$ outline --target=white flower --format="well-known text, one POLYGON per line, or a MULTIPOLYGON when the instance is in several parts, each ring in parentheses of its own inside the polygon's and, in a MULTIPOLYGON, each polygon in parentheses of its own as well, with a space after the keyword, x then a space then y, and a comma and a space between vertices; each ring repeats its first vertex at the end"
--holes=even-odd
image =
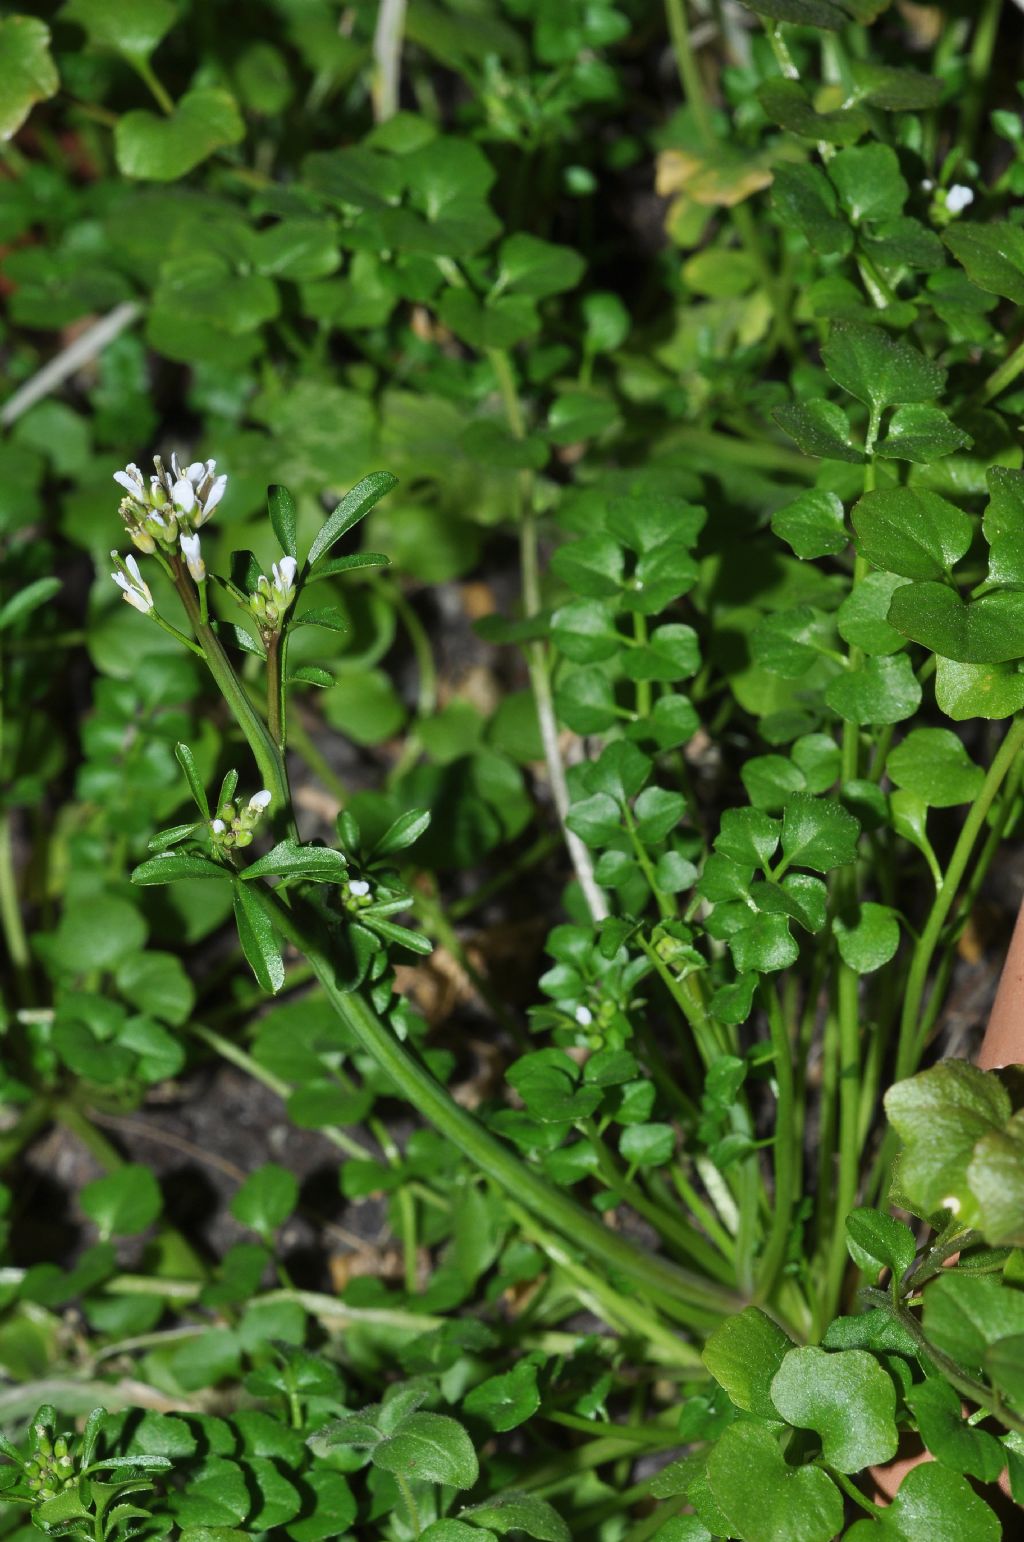
POLYGON ((294 594, 294 582, 297 570, 297 563, 295 558, 290 556, 284 556, 280 562, 272 564, 272 570, 275 589, 285 604, 289 603, 294 594))
POLYGON ((171 493, 171 500, 177 512, 181 515, 188 517, 194 509, 196 504, 196 495, 192 482, 185 478, 181 478, 172 484, 171 493))
POLYGON ((210 824, 211 830, 216 834, 223 834, 227 828, 226 822, 218 817, 212 820, 210 824))
POLYGON ((272 802, 272 793, 265 788, 252 795, 248 803, 248 812, 255 816, 262 814, 272 802))
POLYGON ((143 503, 147 502, 146 490, 141 471, 138 466, 130 462, 125 469, 113 473, 113 479, 127 491, 129 495, 143 503))
POLYGON ((356 897, 361 897, 369 894, 370 890, 370 882, 356 879, 349 882, 348 886, 350 894, 356 897))
POLYGON ((975 195, 971 188, 962 184, 955 184, 947 190, 945 202, 947 211, 952 214, 959 214, 973 203, 975 195))
POLYGON ((200 583, 206 578, 206 566, 201 554, 200 538, 198 534, 187 535, 183 533, 180 538, 180 545, 189 573, 196 583, 200 583))
POLYGON ((193 502, 189 504, 189 512, 196 509, 191 522, 198 528, 209 518, 223 497, 227 482, 226 474, 215 478, 216 461, 212 459, 205 462, 193 462, 183 469, 178 462, 176 455, 172 455, 172 469, 175 480, 175 490, 182 489, 182 495, 188 497, 184 494, 183 483, 191 488, 193 502))
MULTIPOLYGON (((122 589, 124 600, 143 615, 149 614, 153 611, 154 603, 150 589, 143 579, 136 558, 130 554, 125 560, 126 573, 118 570, 111 575, 117 585, 122 589)), ((115 561, 119 560, 116 552, 111 553, 115 561)))
POLYGON ((579 1005, 575 1010, 574 1016, 577 1023, 583 1027, 589 1026, 593 1021, 593 1015, 589 1008, 583 1005, 579 1005))

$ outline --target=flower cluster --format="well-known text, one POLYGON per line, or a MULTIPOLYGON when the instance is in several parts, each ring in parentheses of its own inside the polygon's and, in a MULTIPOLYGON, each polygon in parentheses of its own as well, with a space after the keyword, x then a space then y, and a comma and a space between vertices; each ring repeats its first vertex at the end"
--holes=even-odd
POLYGON ((263 789, 252 795, 245 807, 240 810, 236 802, 227 801, 218 808, 216 816, 210 822, 210 833, 215 850, 225 851, 244 848, 252 843, 254 830, 271 802, 273 796, 269 790, 263 789))
POLYGON ((257 582, 255 591, 248 596, 249 610, 257 624, 264 639, 280 631, 285 613, 295 597, 296 559, 285 555, 280 561, 272 564, 272 580, 261 574, 257 582))
MULTIPOLYGON (((118 508, 132 543, 144 554, 162 551, 167 555, 179 548, 189 573, 197 584, 207 577, 197 530, 208 520, 223 497, 227 483, 226 475, 215 476, 216 462, 212 460, 181 466, 175 454, 168 469, 159 456, 153 456, 154 473, 147 483, 139 467, 133 463, 114 473, 114 479, 126 492, 118 508)), ((144 613, 152 611, 152 597, 140 578, 134 557, 128 557, 130 584, 122 568, 112 575, 124 592, 125 600, 144 613)))
POLYGON ((27 1485, 39 1501, 55 1498, 60 1493, 74 1485, 75 1479, 74 1463, 66 1436, 59 1435, 51 1441, 49 1430, 42 1424, 37 1424, 34 1430, 36 1445, 35 1452, 24 1465, 24 1472, 27 1485))

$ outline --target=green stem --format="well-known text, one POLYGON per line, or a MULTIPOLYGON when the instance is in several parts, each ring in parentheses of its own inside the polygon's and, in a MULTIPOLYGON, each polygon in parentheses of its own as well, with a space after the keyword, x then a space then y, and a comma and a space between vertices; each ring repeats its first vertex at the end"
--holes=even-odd
POLYGON ((418 1507, 407 1479, 400 1471, 396 1471, 394 1475, 408 1512, 411 1527, 417 1539, 421 1534, 422 1529, 418 1507))
MULTIPOLYGON (((595 879, 591 855, 587 846, 566 824, 569 807, 568 787, 559 741, 547 650, 542 641, 526 644, 526 661, 537 713, 552 796, 568 854, 593 920, 598 923, 609 915, 609 908, 604 894, 595 879)), ((532 473, 524 470, 518 478, 519 503, 520 564, 524 615, 529 619, 542 611, 536 518, 533 506, 532 473)), ((509 356, 504 350, 492 349, 488 355, 497 380, 510 430, 517 440, 525 437, 526 425, 509 356)))
POLYGON ((839 1154, 838 1175, 829 1231, 829 1244, 825 1283, 821 1297, 821 1324, 828 1324, 837 1307, 847 1263, 845 1219, 855 1204, 860 1166, 860 1063, 858 1011, 859 1003, 859 977, 847 964, 841 963, 838 970, 838 1034, 839 1154))
POLYGON ((23 1003, 27 1001, 30 981, 31 955, 19 899, 17 876, 14 860, 10 809, 0 809, 0 921, 13 973, 16 997, 23 1003))
POLYGON ((713 119, 692 45, 686 9, 686 0, 665 0, 665 12, 677 67, 686 103, 690 108, 702 139, 707 147, 712 147, 716 139, 713 119))
POLYGON ((202 645, 207 666, 254 755, 263 785, 272 795, 272 809, 275 816, 287 818, 290 834, 296 834, 289 784, 283 754, 262 718, 256 710, 210 623, 203 623, 194 587, 183 574, 178 559, 173 559, 177 565, 175 575, 178 589, 195 634, 202 645))
POLYGON ((555 1187, 548 1185, 463 1109, 357 993, 344 991, 337 983, 335 967, 295 912, 288 911, 270 888, 254 885, 253 889, 276 928, 305 954, 336 1012, 368 1054, 391 1079, 399 1093, 501 1189, 612 1270, 626 1274, 677 1307, 685 1317, 697 1323, 735 1307, 739 1298, 617 1236, 555 1187))
POLYGON ((267 646, 266 674, 267 706, 267 728, 280 756, 284 754, 286 739, 286 706, 284 677, 282 635, 278 633, 268 639, 267 646))
POLYGON ((983 0, 978 15, 967 67, 968 89, 964 102, 958 139, 958 147, 965 158, 971 155, 975 137, 990 85, 990 68, 998 31, 1003 0, 983 0))
POLYGON ((759 1264, 755 1300, 761 1304, 770 1299, 784 1261, 789 1241, 791 1215, 800 1183, 799 1168, 798 1133, 794 1127, 794 1081, 792 1049, 788 1030, 775 987, 766 984, 765 992, 774 1060, 776 1088, 776 1106, 773 1144, 774 1160, 774 1191, 770 1231, 759 1264))
POLYGON ((140 56, 132 54, 130 61, 150 91, 162 111, 169 116, 175 112, 175 103, 157 77, 148 61, 140 56))
POLYGON ((599 1176, 606 1186, 652 1225, 660 1235, 674 1242, 679 1250, 707 1274, 727 1284, 733 1279, 733 1271, 693 1227, 670 1213, 665 1207, 648 1199, 633 1181, 619 1171, 592 1119, 580 1120, 580 1127, 596 1153, 599 1176))
POLYGON ((924 1047, 925 1035, 921 1030, 921 1009, 931 963, 948 916, 961 884, 971 854, 996 796, 1024 746, 1024 717, 1019 717, 1012 723, 990 767, 980 792, 965 821, 915 949, 908 976, 900 1025, 895 1080, 901 1080, 913 1073, 924 1047))
POLYGON ((990 402, 1018 378, 1024 369, 1024 342, 1021 342, 985 381, 978 394, 979 401, 983 403, 990 402))

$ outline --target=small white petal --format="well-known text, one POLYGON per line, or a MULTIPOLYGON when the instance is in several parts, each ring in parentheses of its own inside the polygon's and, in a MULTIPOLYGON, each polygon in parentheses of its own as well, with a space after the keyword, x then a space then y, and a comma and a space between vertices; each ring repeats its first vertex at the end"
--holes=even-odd
POLYGON ((176 508, 186 515, 190 513, 195 505, 195 491, 191 481, 185 478, 180 478, 175 482, 171 492, 172 500, 176 508))
POLYGON ((132 585, 122 572, 116 571, 110 574, 114 582, 126 593, 131 591, 132 585))
POLYGON ((948 1210, 955 1216, 961 1209, 961 1204, 959 1199, 955 1196, 950 1195, 942 1199, 940 1203, 942 1208, 948 1210))
POLYGON ((225 822, 219 818, 214 818, 211 822, 211 826, 210 827, 213 832, 219 834, 223 833, 227 829, 225 822))
POLYGON ((147 615, 153 608, 152 598, 132 589, 125 591, 124 600, 142 614, 147 615))
POLYGON ((581 1005, 576 1008, 574 1015, 576 1022, 581 1026, 585 1027, 590 1025, 593 1021, 593 1013, 585 1006, 581 1005))
POLYGON ((222 499, 225 492, 228 478, 225 473, 215 479, 209 491, 203 500, 205 513, 207 518, 222 499))
POLYGON ((946 193, 946 209, 953 214, 958 214, 968 207, 973 203, 975 195, 970 187, 960 184, 953 184, 946 193))
POLYGON ((252 795, 248 805, 250 811, 261 812, 269 806, 272 800, 272 794, 268 789, 263 789, 252 795))
POLYGON ((113 474, 113 479, 133 497, 145 497, 145 487, 137 467, 130 466, 125 470, 119 470, 113 474))
POLYGON ((175 481, 180 480, 183 475, 177 456, 176 452, 172 452, 171 459, 171 464, 173 476, 175 481))
POLYGON ((282 594, 286 593, 293 585, 297 570, 297 564, 296 559, 290 556, 284 556, 279 563, 272 564, 272 569, 275 582, 274 587, 282 594))
POLYGON ((370 890, 370 883, 364 880, 351 880, 348 885, 350 894, 359 897, 369 894, 370 890))
POLYGON ((205 463, 197 461, 189 464, 184 474, 194 486, 198 486, 199 482, 203 479, 206 470, 205 463))
POLYGON ((144 583, 136 558, 132 555, 128 555, 126 559, 126 565, 133 579, 138 586, 143 587, 144 583))

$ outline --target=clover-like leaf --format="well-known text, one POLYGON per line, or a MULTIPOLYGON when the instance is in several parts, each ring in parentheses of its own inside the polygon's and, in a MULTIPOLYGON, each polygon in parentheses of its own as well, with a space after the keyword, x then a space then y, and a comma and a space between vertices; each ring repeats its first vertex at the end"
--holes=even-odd
POLYGON ((67 0, 61 11, 62 18, 76 22, 84 29, 92 46, 115 52, 134 62, 146 60, 175 23, 177 12, 172 0, 67 0))
POLYGON ((781 841, 786 864, 810 868, 823 873, 855 861, 860 828, 858 820, 836 801, 803 794, 794 794, 786 805, 783 816, 781 841))
POLYGON ((162 1198, 159 1186, 150 1169, 137 1164, 127 1164, 114 1172, 89 1184, 81 1191, 80 1200, 83 1211, 96 1223, 103 1241, 115 1236, 133 1235, 146 1229, 159 1216, 162 1206, 162 1198))
POLYGON ((734 1316, 727 1317, 711 1334, 703 1347, 702 1358, 708 1370, 738 1408, 766 1419, 775 1419, 777 1415, 770 1393, 772 1379, 793 1344, 780 1327, 760 1309, 750 1305, 734 1316))
POLYGON ((929 807, 950 807, 974 801, 985 779, 983 770, 972 761, 961 739, 949 729, 915 728, 890 752, 886 765, 887 774, 896 787, 905 789, 922 797, 929 807))
POLYGON ((860 725, 885 725, 904 721, 916 712, 922 700, 922 689, 907 653, 896 653, 888 656, 869 657, 861 666, 835 678, 828 683, 825 693, 826 703, 845 721, 860 725))
POLYGON ((867 901, 861 903, 856 920, 850 924, 841 916, 835 916, 833 928, 840 954, 845 963, 858 974, 871 973, 891 961, 898 948, 900 932, 897 914, 891 907, 867 901))
POLYGON ((996 1482, 1005 1465, 1005 1452, 997 1439, 986 1431, 974 1428, 964 1420, 960 1395, 942 1377, 934 1376, 912 1388, 906 1399, 915 1416, 922 1439, 939 1462, 955 1471, 973 1476, 986 1483, 996 1482))
POLYGON ((9 140, 21 127, 35 102, 54 96, 59 86, 59 78, 50 50, 50 30, 43 21, 31 16, 14 14, 0 18, 0 139, 9 140))
POLYGON ((943 238, 972 281, 981 289, 1024 304, 1024 229, 1015 223, 994 221, 986 224, 971 222, 954 224, 945 233, 943 238))
POLYGON ((860 1349, 830 1352, 813 1347, 791 1349, 771 1383, 771 1398, 779 1414, 793 1425, 814 1430, 821 1438, 823 1459, 841 1472, 854 1473, 865 1467, 888 1461, 895 1454, 898 1438, 895 1420, 895 1389, 891 1377, 871 1354, 860 1349))
POLYGON ((935 493, 906 487, 875 490, 864 495, 855 506, 852 515, 858 550, 876 567, 908 578, 925 580, 941 578, 969 549, 973 532, 971 521, 956 507, 935 493))
POLYGON ((834 492, 816 489, 803 492, 792 502, 774 514, 771 522, 773 531, 790 545, 799 558, 808 559, 837 554, 845 549, 849 538, 846 529, 842 502, 834 492))
MULTIPOLYGON (((828 166, 828 174, 839 195, 841 204, 853 224, 890 219, 900 215, 909 192, 908 186, 900 171, 898 158, 891 146, 876 142, 862 146, 843 149, 833 157, 828 166)), ((897 396, 892 400, 908 400, 912 398, 897 396)))
POLYGON ((233 97, 221 87, 204 86, 192 89, 179 100, 170 116, 163 117, 144 109, 136 109, 124 114, 118 121, 115 131, 115 146, 118 168, 124 176, 140 180, 173 181, 185 175, 217 150, 238 143, 244 136, 244 125, 233 97))
POLYGON ((921 582, 903 586, 893 594, 888 619, 901 633, 945 658, 964 663, 979 664, 1005 663, 1024 659, 1024 594, 1013 590, 1003 590, 984 595, 966 604, 954 590, 940 582, 921 582))
MULTIPOLYGON (((821 353, 826 369, 838 385, 877 412, 889 405, 929 401, 941 394, 946 378, 946 370, 906 342, 891 339, 881 328, 855 323, 839 322, 821 353)), ((844 151, 847 156, 862 152, 844 151)))
POLYGON ((954 721, 965 721, 975 717, 998 720, 1012 715, 1024 706, 1024 676, 1011 664, 973 664, 950 660, 940 656, 937 660, 935 682, 936 701, 941 711, 954 721))
POLYGON ((972 443, 970 435, 959 429, 941 409, 927 404, 910 404, 897 408, 889 423, 887 434, 876 447, 876 453, 883 458, 929 464, 958 450, 969 447, 972 443))
POLYGON ((873 1518, 857 1521, 845 1532, 845 1542, 933 1542, 947 1533, 951 1517, 956 1517, 956 1542, 998 1542, 1003 1532, 994 1513, 977 1495, 965 1479, 936 1463, 924 1463, 907 1472, 892 1502, 873 1518))
POLYGON ((903 1143, 899 1179, 900 1187, 917 1214, 928 1217, 945 1208, 953 1209, 964 1225, 976 1224, 980 1214, 970 1187, 967 1169, 977 1142, 986 1134, 1003 1132, 1011 1113, 1010 1098, 997 1077, 961 1061, 949 1060, 891 1086, 885 1096, 886 1114, 903 1143))
POLYGON ((814 1466, 793 1467, 784 1459, 776 1431, 762 1420, 742 1419, 727 1427, 707 1457, 707 1479, 714 1502, 727 1520, 732 1534, 751 1542, 830 1542, 842 1528, 844 1506, 839 1490, 825 1472, 814 1466))
POLYGON ((994 1130, 982 1136, 976 1143, 967 1166, 967 1181, 978 1211, 977 1227, 991 1246, 1024 1247, 1024 1110, 1019 1110, 1008 1122, 1003 1130, 994 1130))
POLYGON ((898 1281, 914 1261, 916 1251, 915 1238, 909 1227, 883 1212, 865 1207, 857 1207, 846 1219, 847 1247, 855 1263, 877 1284, 882 1268, 888 1268, 898 1281))
POLYGON ((522 1532, 540 1542, 572 1542, 568 1526, 552 1505, 538 1496, 523 1492, 514 1491, 497 1495, 463 1510, 460 1514, 470 1517, 476 1527, 486 1526, 503 1535, 508 1532, 522 1532))
POLYGON ((855 441, 846 415, 839 405, 824 399, 813 399, 779 406, 773 413, 775 420, 806 454, 821 458, 860 464, 864 458, 863 451, 855 441))

